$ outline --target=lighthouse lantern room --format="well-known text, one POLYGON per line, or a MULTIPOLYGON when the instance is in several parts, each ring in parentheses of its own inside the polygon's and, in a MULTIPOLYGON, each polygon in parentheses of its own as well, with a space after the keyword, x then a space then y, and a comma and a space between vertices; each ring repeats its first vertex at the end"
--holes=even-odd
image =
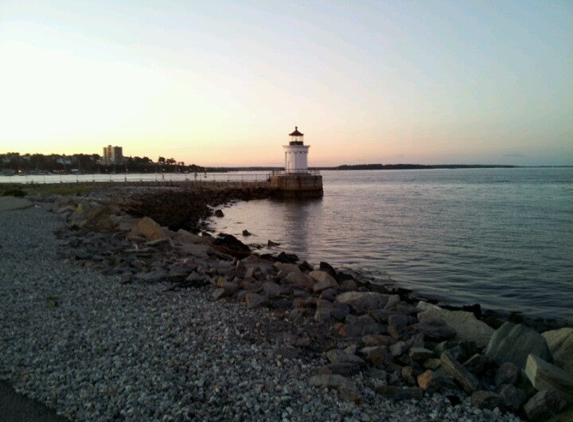
POLYGON ((285 150, 285 173, 308 173, 308 150, 311 146, 305 146, 303 140, 304 134, 298 131, 298 127, 295 127, 295 131, 289 134, 290 138, 289 145, 282 146, 285 150))

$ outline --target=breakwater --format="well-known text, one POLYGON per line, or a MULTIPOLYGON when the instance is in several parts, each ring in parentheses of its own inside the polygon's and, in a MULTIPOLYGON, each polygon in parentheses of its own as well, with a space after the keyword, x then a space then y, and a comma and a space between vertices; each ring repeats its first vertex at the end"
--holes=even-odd
MULTIPOLYGON (((64 356, 49 354, 38 373, 27 368, 27 377, 19 383, 26 389, 53 391, 48 400, 70 415, 83 420, 107 420, 116 413, 128 420, 152 420, 169 414, 176 418, 266 420, 302 420, 310 414, 317 419, 343 420, 345 414, 362 421, 398 413, 408 415, 409 420, 426 420, 429 414, 434 418, 515 421, 519 419, 500 409, 509 409, 531 418, 561 409, 561 399, 523 386, 518 374, 527 350, 525 340, 547 345, 548 340, 521 324, 508 325, 502 320, 482 315, 479 307, 449 310, 412 299, 406 290, 388 290, 372 285, 355 272, 341 271, 325 263, 314 267, 287 253, 259 257, 237 239, 226 236, 213 237, 166 229, 149 218, 130 217, 106 195, 87 198, 62 198, 51 209, 71 227, 58 230, 60 256, 82 268, 105 275, 95 283, 73 276, 70 284, 38 284, 46 301, 47 311, 56 310, 52 317, 41 308, 42 331, 53 324, 60 334, 53 337, 58 347, 48 347, 55 353, 82 353, 81 361, 62 367, 56 365, 64 356), (512 361, 514 351, 500 351, 499 343, 519 344, 519 359, 512 361), (59 326, 83 321, 83 328, 59 326), (83 319, 96 307, 98 318, 83 319), (149 379, 156 380, 158 390, 144 381, 149 379), (292 410, 284 413, 285 399, 292 410), (97 398, 111 389, 115 394, 97 398), (86 408, 84 399, 96 405, 86 408), (82 363, 97 362, 97 368, 82 363), (179 374, 195 374, 187 379, 179 374), (327 388, 337 392, 322 394, 327 388), (89 357, 91 349, 99 356, 89 357)), ((542 358, 561 362, 559 351, 551 351, 542 358)), ((19 380, 17 365, 4 372, 19 380)), ((18 325, 18 313, 11 312, 10 326, 18 325)), ((11 349, 6 351, 8 365, 16 356, 11 349)), ((26 305, 16 299, 9 307, 26 305)))

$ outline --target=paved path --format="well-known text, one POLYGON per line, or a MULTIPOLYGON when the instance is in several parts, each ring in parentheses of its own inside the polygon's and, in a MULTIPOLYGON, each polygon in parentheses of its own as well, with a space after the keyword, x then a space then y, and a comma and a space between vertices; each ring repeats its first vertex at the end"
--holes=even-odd
POLYGON ((57 415, 55 411, 47 407, 43 404, 19 393, 15 392, 11 386, 4 381, 0 381, 0 421, 5 422, 69 422, 69 420, 57 415))
MULTIPOLYGON (((37 401, 16 392, 9 384, 4 381, 0 381, 0 421, 5 422, 65 422, 69 420, 58 416, 54 410, 37 401)), ((8 197, 0 197, 0 212, 5 211, 13 211, 28 208, 33 206, 32 202, 26 199, 7 196, 8 197)))

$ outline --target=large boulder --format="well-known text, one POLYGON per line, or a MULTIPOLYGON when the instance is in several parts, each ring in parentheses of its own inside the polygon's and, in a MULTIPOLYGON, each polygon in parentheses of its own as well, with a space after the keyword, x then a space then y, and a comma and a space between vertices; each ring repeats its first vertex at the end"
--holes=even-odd
POLYGON ((381 309, 385 307, 392 295, 385 294, 374 292, 363 292, 352 291, 339 294, 336 298, 337 302, 346 303, 355 314, 363 314, 371 310, 381 309))
POLYGON ((148 217, 142 217, 139 221, 132 229, 130 233, 127 234, 128 239, 133 239, 139 237, 144 237, 148 241, 152 241, 167 240, 168 237, 162 227, 156 222, 152 219, 148 217))
POLYGON ((444 309, 431 307, 417 315, 420 322, 432 324, 441 321, 454 330, 458 339, 464 341, 474 341, 479 348, 484 347, 488 344, 493 334, 494 330, 483 322, 478 320, 472 312, 458 311, 451 311, 444 309))
POLYGON ((529 354, 534 354, 549 362, 554 362, 545 338, 532 329, 523 325, 506 322, 499 329, 495 331, 485 351, 485 355, 499 364, 506 362, 512 362, 521 369, 525 369, 527 358, 529 354))
POLYGON ((537 356, 530 354, 527 359, 525 372, 534 387, 539 391, 549 390, 554 391, 561 397, 569 401, 573 402, 573 377, 562 369, 552 364, 545 361, 537 356))
POLYGON ((573 376, 573 328, 567 327, 562 329, 547 331, 542 334, 542 335, 546 340, 553 357, 556 365, 559 366, 573 376))

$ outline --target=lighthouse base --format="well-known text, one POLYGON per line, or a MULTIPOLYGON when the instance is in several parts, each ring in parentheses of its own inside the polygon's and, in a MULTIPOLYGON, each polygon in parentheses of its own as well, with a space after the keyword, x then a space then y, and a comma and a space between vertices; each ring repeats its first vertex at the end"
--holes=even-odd
POLYGON ((278 175, 274 175, 270 177, 270 181, 271 189, 275 189, 280 196, 288 198, 318 198, 323 196, 322 176, 305 173, 286 173, 278 175))

